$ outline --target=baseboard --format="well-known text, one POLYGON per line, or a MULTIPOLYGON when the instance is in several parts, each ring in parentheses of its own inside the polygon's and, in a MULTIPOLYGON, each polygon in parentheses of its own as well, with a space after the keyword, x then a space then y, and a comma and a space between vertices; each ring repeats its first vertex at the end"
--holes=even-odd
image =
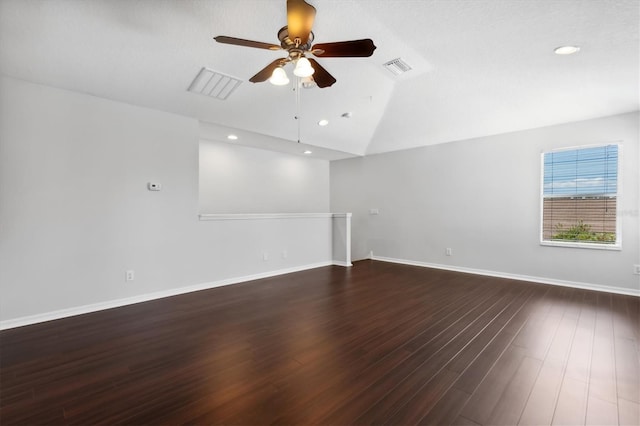
MULTIPOLYGON (((0 321, 0 330, 5 330, 68 317, 125 306, 177 295, 266 278, 332 265, 349 267, 353 264, 340 261, 323 262, 245 276, 237 277, 167 290, 126 298, 65 309, 7 320, 0 321)), ((460 272, 546 284, 627 295, 640 297, 640 290, 636 290, 617 287, 612 287, 593 284, 553 279, 469 268, 378 256, 373 255, 367 258, 379 261, 460 272)))
POLYGON ((245 276, 231 278, 161 291, 130 297, 65 309, 7 320, 0 321, 0 330, 4 330, 69 317, 139 303, 192 292, 204 290, 282 275, 321 267, 334 265, 343 266, 352 266, 342 262, 328 261, 272 271, 245 276))
POLYGON ((604 292, 640 297, 640 290, 630 289, 619 287, 614 287, 595 284, 553 279, 540 277, 523 275, 492 271, 470 268, 408 260, 385 257, 372 255, 370 258, 373 260, 430 268, 461 272, 493 277, 502 278, 546 284, 604 292))

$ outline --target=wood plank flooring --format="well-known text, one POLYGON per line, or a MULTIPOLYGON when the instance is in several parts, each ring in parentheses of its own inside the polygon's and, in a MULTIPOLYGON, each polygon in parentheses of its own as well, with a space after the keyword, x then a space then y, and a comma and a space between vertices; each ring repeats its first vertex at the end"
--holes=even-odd
POLYGON ((99 424, 341 424, 574 425, 636 425, 640 423, 640 302, 638 298, 364 260, 351 268, 327 267, 114 309, 0 332, 0 424, 74 425, 99 424))

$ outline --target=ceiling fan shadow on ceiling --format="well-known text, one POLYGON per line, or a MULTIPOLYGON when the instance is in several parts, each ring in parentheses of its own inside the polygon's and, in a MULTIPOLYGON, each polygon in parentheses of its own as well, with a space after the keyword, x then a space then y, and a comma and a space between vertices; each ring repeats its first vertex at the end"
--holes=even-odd
POLYGON ((285 58, 276 59, 248 80, 254 83, 263 82, 267 80, 276 85, 283 85, 290 82, 283 67, 289 63, 295 63, 294 76, 305 78, 312 78, 319 88, 331 87, 337 80, 313 58, 306 58, 307 53, 320 58, 339 57, 368 57, 372 55, 376 47, 371 39, 366 39, 316 44, 312 46, 314 35, 312 29, 316 13, 315 7, 302 0, 287 0, 287 26, 280 29, 278 33, 279 45, 225 36, 215 36, 215 40, 220 43, 278 51, 285 50, 289 55, 285 58))

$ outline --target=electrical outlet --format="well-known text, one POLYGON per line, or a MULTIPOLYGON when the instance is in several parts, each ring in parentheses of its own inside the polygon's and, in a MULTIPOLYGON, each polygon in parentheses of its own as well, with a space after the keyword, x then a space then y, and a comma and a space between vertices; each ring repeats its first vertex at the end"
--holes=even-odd
POLYGON ((372 208, 369 210, 369 214, 372 215, 379 215, 380 213, 379 209, 377 208, 372 208))
POLYGON ((268 261, 269 259, 269 257, 268 252, 263 252, 263 261, 268 261))
POLYGON ((288 255, 288 254, 287 250, 283 250, 282 253, 282 257, 283 259, 287 259, 288 255))
POLYGON ((634 264, 634 274, 639 275, 640 275, 640 264, 636 264, 635 266, 634 264))
POLYGON ((126 273, 125 277, 126 281, 133 281, 135 277, 135 272, 132 270, 127 270, 126 273))
POLYGON ((452 256, 452 248, 446 248, 446 252, 445 250, 446 256, 452 256))

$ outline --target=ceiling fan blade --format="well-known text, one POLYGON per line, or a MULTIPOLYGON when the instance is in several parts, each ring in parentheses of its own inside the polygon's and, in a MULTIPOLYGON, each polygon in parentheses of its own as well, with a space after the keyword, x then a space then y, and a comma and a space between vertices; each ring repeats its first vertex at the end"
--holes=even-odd
POLYGON ((311 32, 315 17, 316 11, 315 7, 314 7, 303 0, 287 0, 287 25, 289 38, 294 42, 296 38, 300 38, 300 45, 305 45, 308 41, 310 32, 311 32))
POLYGON ((315 56, 322 57, 368 57, 372 55, 376 47, 371 39, 360 39, 362 40, 357 40, 329 43, 317 44, 312 47, 312 52, 315 56))
POLYGON ((312 76, 318 87, 323 88, 332 86, 337 80, 325 69, 316 61, 312 58, 308 58, 311 65, 315 72, 312 76))
POLYGON ((272 50, 280 50, 281 46, 276 45, 267 43, 249 40, 226 36, 218 36, 213 39, 220 43, 235 45, 249 47, 265 49, 272 50))
POLYGON ((269 79, 276 68, 287 60, 283 58, 279 58, 268 65, 248 80, 254 83, 263 82, 269 79))

